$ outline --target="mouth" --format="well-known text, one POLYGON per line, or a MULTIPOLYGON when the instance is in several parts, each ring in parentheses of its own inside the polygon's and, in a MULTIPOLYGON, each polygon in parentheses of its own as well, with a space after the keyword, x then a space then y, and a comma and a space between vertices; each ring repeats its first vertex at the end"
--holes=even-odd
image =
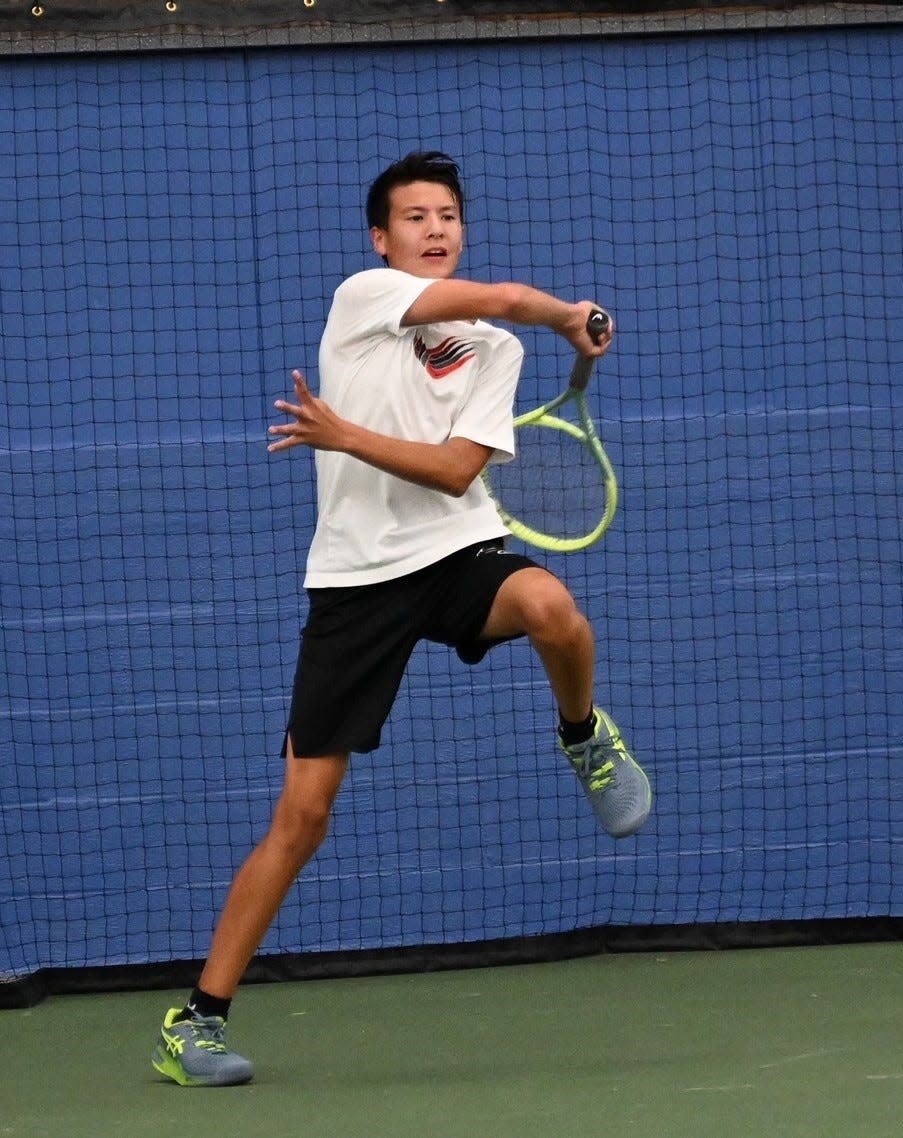
POLYGON ((424 258, 431 259, 439 259, 447 257, 447 249, 443 247, 433 247, 424 251, 422 255, 424 258))

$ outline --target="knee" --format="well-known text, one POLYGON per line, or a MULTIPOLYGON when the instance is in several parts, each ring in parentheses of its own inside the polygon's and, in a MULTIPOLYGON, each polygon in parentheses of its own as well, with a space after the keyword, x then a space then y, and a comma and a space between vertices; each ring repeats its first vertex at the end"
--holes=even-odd
POLYGON ((527 601, 524 616, 527 633, 534 641, 550 644, 567 644, 590 633, 588 621, 578 608, 571 594, 564 586, 559 584, 557 588, 544 590, 531 596, 527 601))
POLYGON ((299 805, 281 801, 274 815, 268 838, 282 847, 286 854, 302 861, 310 857, 319 847, 327 835, 331 816, 331 806, 325 803, 309 802, 299 805))

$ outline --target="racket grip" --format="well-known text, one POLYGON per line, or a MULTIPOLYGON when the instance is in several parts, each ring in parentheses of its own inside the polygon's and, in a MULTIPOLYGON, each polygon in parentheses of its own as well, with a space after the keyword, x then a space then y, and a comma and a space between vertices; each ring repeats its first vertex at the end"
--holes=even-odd
MULTIPOLYGON (((578 354, 572 369, 570 380, 570 388, 582 391, 587 387, 592 370, 595 363, 595 357, 588 357, 578 354)), ((601 310, 596 310, 591 315, 587 323, 587 331, 596 343, 607 333, 611 325, 609 314, 601 310)))

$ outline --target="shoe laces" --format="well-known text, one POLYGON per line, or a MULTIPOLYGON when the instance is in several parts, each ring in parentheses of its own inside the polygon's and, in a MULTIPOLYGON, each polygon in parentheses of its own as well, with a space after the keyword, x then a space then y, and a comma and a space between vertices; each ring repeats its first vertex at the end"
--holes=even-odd
POLYGON ((225 1023, 216 1017, 194 1019, 186 1021, 191 1028, 194 1036, 194 1043, 196 1047, 214 1053, 224 1053, 227 1049, 225 1043, 225 1023))
POLYGON ((615 760, 611 756, 613 740, 608 737, 602 739, 595 737, 578 747, 564 748, 574 768, 586 781, 592 791, 603 791, 615 778, 615 760))
POLYGON ((581 769, 591 790, 598 791, 606 789, 615 779, 617 759, 621 759, 622 741, 619 733, 610 734, 603 729, 603 733, 596 735, 587 742, 582 756, 581 769))
POLYGON ((590 767, 590 756, 588 753, 585 774, 589 788, 595 792, 603 791, 611 784, 614 778, 615 765, 612 760, 607 760, 597 767, 590 767))

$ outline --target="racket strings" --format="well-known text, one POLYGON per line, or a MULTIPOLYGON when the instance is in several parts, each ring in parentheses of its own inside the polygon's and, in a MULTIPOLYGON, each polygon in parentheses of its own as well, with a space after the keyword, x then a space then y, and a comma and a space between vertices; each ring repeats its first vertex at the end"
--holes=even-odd
POLYGON ((558 538, 577 539, 594 531, 606 509, 606 488, 603 472, 588 445, 572 435, 540 422, 521 426, 515 431, 516 455, 513 461, 492 468, 491 480, 495 496, 509 514, 532 529, 558 538))

